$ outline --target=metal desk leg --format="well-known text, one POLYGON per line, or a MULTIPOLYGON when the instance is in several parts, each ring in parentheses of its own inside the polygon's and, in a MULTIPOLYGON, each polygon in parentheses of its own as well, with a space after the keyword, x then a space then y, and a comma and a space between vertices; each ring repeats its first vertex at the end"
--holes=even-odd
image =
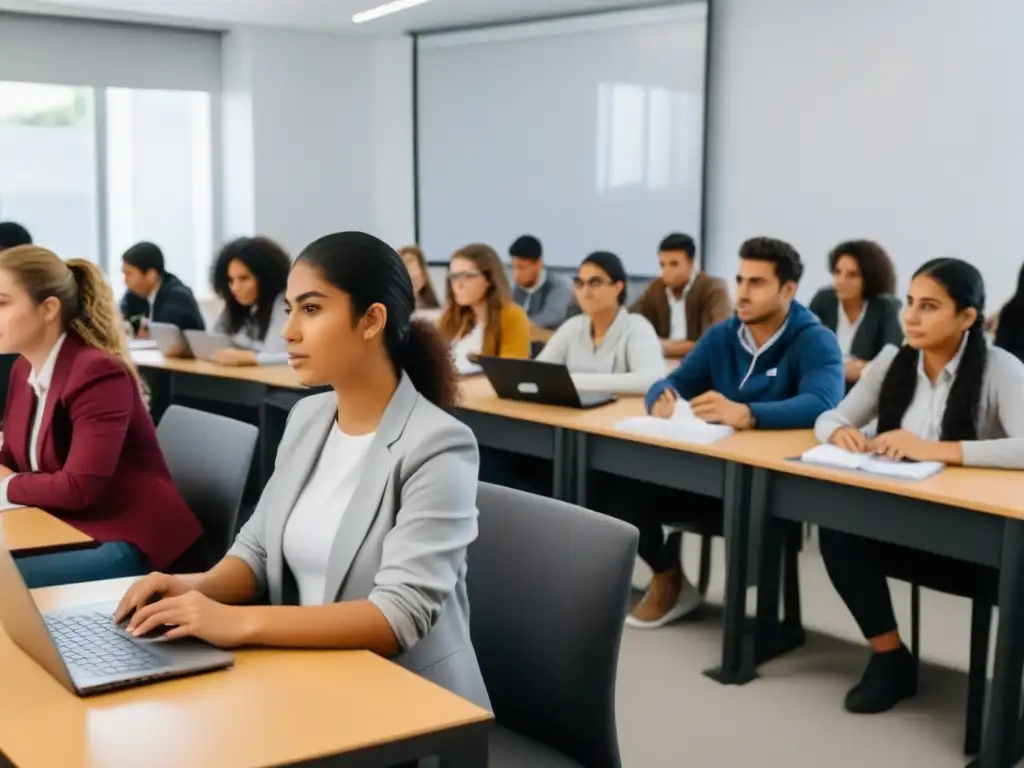
POLYGON ((572 500, 574 504, 583 507, 587 506, 589 471, 587 435, 581 432, 576 434, 575 439, 574 470, 575 495, 572 500))
POLYGON ((746 611, 747 574, 749 559, 750 509, 750 468, 730 462, 726 466, 723 507, 727 537, 727 567, 723 629, 722 663, 720 667, 705 671, 705 675, 722 684, 733 685, 746 684, 757 677, 752 653, 744 650, 746 611))
POLYGON ((1003 537, 998 594, 999 616, 990 709, 984 735, 982 752, 976 764, 981 768, 1011 768, 1016 762, 1016 734, 1020 712, 1022 677, 1024 670, 1024 520, 1006 519, 1003 537))

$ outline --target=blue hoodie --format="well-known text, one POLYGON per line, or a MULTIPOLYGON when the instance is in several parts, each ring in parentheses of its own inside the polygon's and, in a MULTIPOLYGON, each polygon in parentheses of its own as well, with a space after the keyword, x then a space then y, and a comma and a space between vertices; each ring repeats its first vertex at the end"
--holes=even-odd
POLYGON ((648 412, 666 388, 672 388, 687 401, 712 389, 734 402, 748 405, 759 429, 788 429, 811 428, 819 415, 835 407, 845 394, 843 357, 834 333, 824 327, 810 311, 794 300, 781 335, 753 354, 740 336, 744 326, 735 316, 712 327, 698 342, 675 371, 652 386, 644 399, 648 412))

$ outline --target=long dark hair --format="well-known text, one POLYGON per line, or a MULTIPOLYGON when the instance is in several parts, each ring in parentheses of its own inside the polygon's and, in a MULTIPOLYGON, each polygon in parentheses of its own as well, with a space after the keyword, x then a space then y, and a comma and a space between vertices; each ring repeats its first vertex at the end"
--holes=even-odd
POLYGON ((1018 280, 1018 285, 1016 293, 1004 306, 1000 312, 995 337, 995 345, 1005 349, 1024 361, 1024 267, 1021 268, 1018 280))
POLYGON ((857 263, 863 282, 863 299, 868 300, 884 294, 895 294, 896 278, 893 263, 884 248, 876 242, 868 240, 852 240, 838 244, 830 253, 828 259, 830 273, 834 273, 840 256, 849 256, 857 263))
POLYGON ((228 334, 234 334, 238 332, 250 315, 250 308, 242 306, 235 298, 230 289, 228 275, 229 264, 236 260, 244 264, 253 275, 257 284, 256 319, 259 329, 259 339, 264 339, 267 333, 275 302, 285 291, 291 263, 288 253, 277 242, 263 236, 237 238, 223 246, 212 268, 211 281, 217 294, 225 303, 228 334))
POLYGON ((449 344, 444 341, 433 324, 423 320, 412 320, 415 303, 411 280, 403 261, 394 249, 374 236, 360 232, 343 232, 324 236, 307 246, 296 259, 296 263, 303 262, 316 268, 324 279, 350 296, 354 322, 364 315, 372 304, 379 303, 386 307, 385 346, 397 374, 404 371, 420 394, 439 407, 450 409, 456 404, 458 392, 457 379, 449 344))
MULTIPOLYGON (((948 398, 942 419, 940 439, 946 441, 968 441, 977 439, 977 419, 982 393, 983 378, 987 359, 987 345, 984 334, 985 291, 982 275, 973 265, 959 259, 943 258, 928 261, 914 273, 914 278, 925 274, 942 286, 950 296, 958 310, 975 309, 979 316, 967 334, 967 341, 948 398)), ((894 359, 883 382, 879 396, 878 433, 899 429, 916 389, 919 351, 905 344, 894 359)))

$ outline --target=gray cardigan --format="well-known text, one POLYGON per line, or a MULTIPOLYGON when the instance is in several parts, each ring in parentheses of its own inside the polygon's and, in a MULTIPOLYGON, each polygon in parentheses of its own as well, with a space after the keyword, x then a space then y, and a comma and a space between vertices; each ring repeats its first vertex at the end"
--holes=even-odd
MULTIPOLYGON (((479 458, 476 440, 469 428, 422 397, 404 374, 384 414, 366 458, 365 467, 335 535, 328 562, 325 603, 367 599, 377 606, 390 624, 402 649, 395 662, 487 709, 491 707, 470 636, 466 554, 478 531, 476 499, 479 458)), ((273 605, 298 605, 298 588, 282 552, 286 523, 318 459, 337 414, 336 394, 332 392, 301 399, 292 411, 277 454, 276 467, 250 520, 244 525, 228 555, 246 562, 273 605)))
MULTIPOLYGON (((283 292, 274 302, 266 334, 261 339, 258 325, 254 317, 247 318, 241 329, 231 336, 231 342, 234 347, 255 352, 258 365, 285 365, 288 361, 286 342, 281 335, 287 322, 287 308, 283 292)), ((228 333, 226 309, 221 314, 215 325, 215 332, 228 333)))
MULTIPOLYGON (((1002 349, 990 347, 985 368, 978 422, 978 440, 962 443, 964 466, 1024 469, 1024 363, 1002 349)), ((863 428, 877 418, 879 398, 883 381, 899 349, 894 346, 888 346, 881 351, 856 385, 835 409, 824 413, 817 419, 814 429, 816 438, 823 443, 827 442, 835 430, 844 426, 863 428)))
POLYGON ((579 391, 633 394, 645 394, 653 383, 666 375, 666 363, 662 353, 660 341, 651 323, 641 315, 632 314, 622 307, 599 348, 594 345, 591 320, 584 313, 565 321, 548 342, 536 359, 540 361, 566 365, 579 391))

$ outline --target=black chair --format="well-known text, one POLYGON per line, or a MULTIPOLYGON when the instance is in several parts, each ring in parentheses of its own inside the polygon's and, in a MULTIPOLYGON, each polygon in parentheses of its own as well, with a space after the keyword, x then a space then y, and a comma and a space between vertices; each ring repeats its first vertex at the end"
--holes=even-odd
POLYGON ((471 633, 496 718, 491 743, 491 768, 621 768, 615 716, 615 683, 620 645, 638 542, 638 530, 620 521, 559 501, 482 483, 479 490, 480 536, 468 551, 468 584, 471 606, 471 633))
POLYGON ((166 411, 157 429, 158 438, 172 476, 183 498, 204 527, 207 557, 216 563, 227 551, 235 538, 238 515, 258 437, 258 430, 255 426, 226 417, 195 410, 178 405, 171 405, 166 411))

